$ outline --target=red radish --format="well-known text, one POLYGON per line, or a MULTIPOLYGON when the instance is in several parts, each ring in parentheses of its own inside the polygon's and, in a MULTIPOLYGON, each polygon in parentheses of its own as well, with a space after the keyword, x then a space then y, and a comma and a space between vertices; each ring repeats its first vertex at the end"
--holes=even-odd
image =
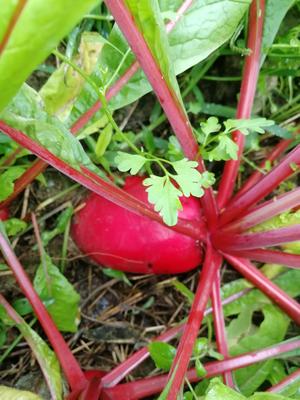
MULTIPOLYGON (((121 270, 134 273, 175 274, 191 270, 202 262, 202 251, 201 246, 196 240, 172 230, 160 224, 145 217, 137 215, 91 192, 87 198, 85 207, 76 214, 72 227, 72 235, 75 242, 82 251, 99 264, 121 270)), ((198 200, 192 197, 188 198, 182 197, 183 210, 178 213, 182 219, 201 221, 202 213, 198 200)), ((142 183, 143 177, 128 177, 125 182, 124 190, 140 200, 147 202, 147 194, 142 183)))
POLYGON ((5 208, 0 209, 0 220, 2 220, 3 221, 8 219, 9 217, 9 212, 8 208, 5 207, 5 208))

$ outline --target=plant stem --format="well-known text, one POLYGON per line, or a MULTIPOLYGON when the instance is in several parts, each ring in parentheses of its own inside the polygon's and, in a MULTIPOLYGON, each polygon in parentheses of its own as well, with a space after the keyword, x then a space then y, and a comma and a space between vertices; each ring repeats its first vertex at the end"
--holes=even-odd
POLYGON ((299 241, 300 231, 300 224, 290 226, 286 227, 272 230, 254 233, 244 234, 234 234, 225 232, 220 230, 212 236, 213 241, 215 246, 219 249, 226 251, 236 251, 252 249, 258 249, 262 247, 267 247, 276 246, 281 244, 290 242, 299 241))
POLYGON ((216 277, 217 270, 219 269, 222 262, 222 258, 208 243, 203 268, 200 274, 200 279, 186 325, 177 350, 176 356, 171 369, 170 376, 174 371, 174 376, 171 388, 167 396, 167 400, 171 400, 175 399, 180 389, 183 382, 193 349, 194 343, 198 335, 199 329, 204 316, 204 312, 212 289, 212 285, 216 277))
MULTIPOLYGON (((260 57, 264 18, 265 6, 265 0, 253 0, 250 9, 247 47, 251 50, 250 56, 247 54, 244 68, 240 94, 238 105, 236 118, 250 118, 255 94, 260 64, 260 57)), ((222 209, 227 203, 232 194, 239 168, 244 147, 245 139, 244 135, 238 131, 233 132, 233 139, 238 146, 238 160, 230 160, 226 162, 219 188, 217 202, 220 209, 222 209)))
MULTIPOLYGON (((24 133, 9 126, 0 119, 0 129, 14 140, 24 147, 29 149, 33 153, 58 170, 97 194, 116 204, 140 215, 146 216, 164 225, 161 217, 155 212, 151 206, 137 199, 121 189, 104 180, 94 173, 90 171, 85 167, 81 167, 81 172, 75 169, 63 161, 28 137, 24 133)), ((169 228, 192 237, 198 240, 206 240, 206 234, 204 224, 197 222, 179 219, 177 225, 169 228)))
POLYGON ((251 262, 246 259, 236 257, 228 254, 224 254, 225 257, 233 267, 245 277, 249 281, 268 296, 271 300, 275 302, 278 306, 298 324, 300 324, 300 306, 294 299, 289 296, 281 289, 271 281, 262 274, 251 262))
POLYGON ((251 250, 232 251, 231 254, 238 256, 236 257, 248 258, 249 260, 276 264, 288 266, 292 268, 299 269, 300 267, 300 255, 296 254, 288 253, 279 251, 262 249, 249 249, 251 250))
MULTIPOLYGON (((243 354, 238 356, 232 357, 226 360, 209 362, 203 365, 207 372, 205 378, 210 378, 221 374, 227 371, 232 371, 238 369, 269 359, 275 358, 281 354, 289 352, 299 348, 300 344, 300 339, 296 337, 296 339, 283 342, 267 348, 260 350, 243 354)), ((103 400, 119 400, 117 399, 128 400, 141 399, 145 397, 152 396, 161 392, 168 382, 169 376, 167 375, 161 375, 155 377, 147 378, 132 382, 118 385, 113 388, 103 389, 103 400)), ((192 369, 187 372, 187 379, 191 382, 197 382, 200 380, 195 369, 192 369)))
MULTIPOLYGON (((119 383, 123 378, 144 361, 149 355, 148 346, 146 346, 139 350, 123 362, 116 367, 111 371, 105 375, 102 380, 102 385, 107 388, 112 387, 119 383)), ((183 323, 171 329, 159 336, 153 339, 152 341, 160 341, 167 342, 171 340, 184 331, 185 323, 183 323)), ((252 288, 247 288, 230 296, 222 300, 222 306, 229 304, 242 297, 249 292, 252 288)), ((212 307, 205 309, 204 316, 206 316, 212 313, 212 307)))
POLYGON ((86 384, 86 379, 80 367, 68 346, 61 335, 36 292, 22 266, 15 255, 6 239, 0 230, 0 249, 3 255, 11 269, 22 291, 29 301, 51 344, 58 358, 66 376, 68 382, 72 390, 81 390, 86 384))
MULTIPOLYGON (((223 311, 221 295, 221 280, 220 269, 216 272, 216 277, 213 283, 211 296, 212 300, 213 316, 217 346, 218 351, 223 355, 224 359, 228 359, 229 353, 226 335, 224 315, 223 311)), ((228 386, 233 388, 235 386, 234 384, 233 377, 231 371, 228 371, 223 374, 224 383, 228 386)))
POLYGON ((277 160, 280 155, 286 150, 293 141, 293 139, 286 139, 281 141, 275 146, 271 152, 267 157, 260 165, 259 168, 261 169, 255 171, 246 181, 236 195, 235 198, 236 199, 238 198, 247 191, 255 184, 257 183, 264 174, 260 171, 261 170, 264 170, 268 163, 272 163, 277 160))
POLYGON ((242 195, 235 198, 227 205, 226 209, 220 217, 220 225, 223 226, 233 220, 246 214, 250 206, 252 206, 270 193, 282 182, 288 177, 295 172, 294 165, 300 166, 300 145, 299 145, 287 155, 284 158, 275 168, 262 178, 258 183, 253 186, 246 192, 242 195))
POLYGON ((300 187, 294 190, 272 199, 258 206, 249 212, 242 218, 227 225, 225 227, 226 232, 235 232, 235 233, 247 230, 248 229, 272 218, 284 212, 285 211, 290 210, 300 205, 300 187))

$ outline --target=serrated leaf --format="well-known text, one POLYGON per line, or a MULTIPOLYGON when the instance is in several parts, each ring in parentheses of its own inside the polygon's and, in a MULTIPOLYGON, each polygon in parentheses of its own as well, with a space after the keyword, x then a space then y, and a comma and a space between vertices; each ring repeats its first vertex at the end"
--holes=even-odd
POLYGON ((34 280, 34 286, 43 301, 48 300, 52 300, 52 302, 47 308, 58 328, 62 331, 75 332, 77 331, 79 312, 79 306, 80 296, 66 278, 52 262, 49 256, 45 253, 46 271, 44 271, 44 267, 42 263, 38 268, 34 280))
POLYGON ((148 193, 148 199, 151 204, 154 204, 154 208, 162 217, 164 221, 167 225, 172 226, 176 225, 178 218, 178 210, 183 209, 179 198, 182 194, 180 190, 175 187, 167 176, 163 177, 152 175, 143 181, 144 186, 149 186, 146 190, 148 193))
POLYGON ((153 342, 148 345, 148 349, 151 357, 155 363, 156 367, 164 370, 165 371, 169 371, 171 367, 176 354, 176 349, 175 347, 163 342, 153 342))
POLYGON ((221 126, 219 123, 219 122, 218 118, 214 117, 210 117, 206 120, 208 121, 202 122, 201 121, 200 126, 206 137, 212 133, 220 132, 221 126))
POLYGON ((34 0, 28 1, 17 19, 11 31, 7 31, 10 22, 19 4, 20 3, 13 0, 7 0, 1 3, 0 34, 0 44, 7 32, 9 32, 8 40, 1 54, 0 63, 0 111, 7 105, 9 101, 17 92, 20 87, 36 66, 43 62, 53 49, 68 33, 71 29, 80 19, 85 13, 98 4, 99 0, 87 0, 83 2, 80 0, 53 0, 50 2, 45 2, 38 0, 34 0))
POLYGON ((238 147, 236 143, 228 136, 225 134, 223 134, 218 136, 218 144, 210 150, 208 150, 204 149, 202 153, 204 158, 209 160, 210 161, 219 161, 224 160, 224 161, 232 159, 235 160, 237 159, 238 147))
POLYGON ((257 118, 253 119, 229 119, 224 122, 224 125, 226 129, 226 132, 231 132, 235 130, 239 130, 243 134, 247 135, 252 131, 259 133, 264 133, 265 131, 263 128, 274 125, 274 121, 268 120, 265 118, 257 118))
POLYGON ((194 161, 190 161, 185 158, 178 161, 173 162, 172 165, 178 175, 172 175, 172 177, 178 184, 184 196, 188 197, 192 195, 196 197, 200 197, 204 195, 204 191, 201 186, 202 178, 201 173, 197 169, 198 163, 194 161))
POLYGON ((14 190, 14 181, 20 177, 24 172, 26 170, 22 167, 15 166, 8 168, 5 172, 0 175, 0 201, 2 201, 9 197, 13 192, 14 190))
POLYGON ((116 162, 118 168, 121 172, 125 172, 130 171, 130 174, 133 175, 137 174, 144 165, 145 164, 147 160, 145 157, 135 154, 131 154, 119 151, 116 156, 115 159, 115 164, 116 162))

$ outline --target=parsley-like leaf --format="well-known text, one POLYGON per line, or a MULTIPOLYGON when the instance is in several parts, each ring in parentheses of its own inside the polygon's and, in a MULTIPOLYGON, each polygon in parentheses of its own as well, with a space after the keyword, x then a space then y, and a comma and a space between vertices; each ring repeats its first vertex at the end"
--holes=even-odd
POLYGON ((144 165, 147 160, 146 158, 140 155, 135 154, 131 154, 119 151, 116 157, 115 156, 115 161, 119 170, 122 172, 125 172, 130 171, 130 174, 133 175, 137 174, 144 165))
POLYGON ((176 225, 178 218, 178 210, 182 209, 182 206, 180 202, 179 198, 182 194, 180 190, 179 190, 173 185, 168 176, 161 177, 153 175, 143 181, 143 184, 149 187, 145 190, 148 192, 148 199, 150 203, 154 204, 154 209, 162 216, 163 220, 167 225, 172 226, 176 225))
POLYGON ((231 159, 236 160, 237 158, 238 147, 236 143, 228 136, 224 134, 223 134, 218 137, 218 139, 219 143, 212 150, 208 151, 204 150, 203 155, 204 158, 209 160, 210 161, 219 161, 223 160, 225 161, 231 159))
POLYGON ((202 190, 201 183, 202 177, 200 173, 196 168, 198 165, 198 163, 194 161, 190 161, 186 158, 172 163, 177 175, 172 175, 172 178, 177 182, 181 189, 184 196, 188 197, 191 195, 198 197, 201 197, 204 193, 203 188, 202 190))
POLYGON ((247 135, 252 131, 259 133, 264 133, 265 131, 263 128, 274 125, 274 121, 270 120, 268 120, 265 118, 256 118, 254 119, 228 119, 228 120, 224 122, 225 130, 226 133, 231 132, 235 130, 238 130, 245 135, 247 135))

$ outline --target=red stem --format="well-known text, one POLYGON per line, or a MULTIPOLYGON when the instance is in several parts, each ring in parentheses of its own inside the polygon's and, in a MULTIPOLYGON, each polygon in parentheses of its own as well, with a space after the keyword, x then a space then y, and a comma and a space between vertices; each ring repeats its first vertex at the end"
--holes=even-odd
POLYGON ((263 175, 264 174, 260 171, 265 168, 268 163, 272 163, 277 160, 280 155, 286 150, 293 141, 293 139, 287 139, 280 141, 273 149, 266 159, 260 164, 259 169, 254 172, 246 181, 242 187, 238 192, 235 197, 235 199, 239 198, 240 196, 250 189, 253 185, 257 183, 263 175))
MULTIPOLYGON (((227 371, 230 371, 242 368, 268 359, 275 358, 279 355, 299 348, 300 344, 300 339, 280 343, 268 348, 247 353, 221 361, 214 361, 206 363, 204 366, 207 372, 206 378, 217 376, 227 371)), ((104 389, 100 400, 133 400, 140 399, 160 393, 167 384, 169 377, 167 374, 154 377, 148 378, 133 382, 118 385, 114 388, 104 389)), ((200 380, 194 368, 187 372, 187 377, 190 382, 197 382, 200 380)))
MULTIPOLYGON (((246 58, 244 68, 240 94, 240 98, 238 104, 236 118, 250 118, 255 94, 260 64, 260 57, 262 37, 264 19, 265 5, 265 0, 253 0, 250 8, 249 23, 248 27, 249 31, 247 45, 251 52, 246 58)), ((232 194, 239 168, 244 147, 245 137, 240 131, 235 131, 232 136, 238 147, 238 160, 230 160, 226 162, 219 188, 217 200, 219 208, 222 209, 227 203, 232 194)))
MULTIPOLYGON (((119 383, 124 377, 139 365, 149 356, 148 345, 139 350, 116 367, 111 371, 105 375, 102 380, 102 386, 107 388, 112 387, 119 383)), ((185 324, 181 324, 171 329, 159 336, 153 339, 152 341, 159 341, 168 342, 174 338, 184 330, 185 324)), ((242 297, 253 289, 251 288, 247 288, 228 297, 222 301, 222 306, 229 304, 238 299, 242 297)), ((212 307, 205 309, 204 316, 206 316, 212 313, 212 307)))
MULTIPOLYGON (((186 157, 193 160, 197 159, 199 166, 199 171, 204 173, 205 169, 202 159, 198 156, 198 145, 193 134, 192 128, 185 111, 181 105, 173 90, 169 88, 166 82, 162 77, 163 75, 144 38, 134 22, 134 18, 126 6, 123 0, 118 1, 110 0, 104 0, 116 22, 119 26, 136 56, 138 61, 146 75, 157 96, 160 103, 180 143, 186 157)), ((211 187, 205 191, 202 201, 207 219, 210 226, 216 226, 217 214, 217 210, 213 193, 211 187)))
POLYGON ((198 335, 199 329, 204 316, 204 312, 212 289, 212 285, 216 277, 217 270, 219 269, 222 262, 221 256, 214 251, 209 242, 208 243, 203 267, 200 276, 200 280, 195 295, 194 299, 185 328, 178 346, 176 356, 172 366, 171 373, 173 373, 173 382, 167 397, 167 400, 172 400, 176 399, 184 379, 186 372, 193 350, 194 343, 198 335))
POLYGON ((265 221, 275 216, 280 214, 285 211, 292 209, 300 204, 300 187, 294 190, 284 194, 278 197, 275 197, 251 210, 244 217, 225 226, 224 230, 237 233, 238 232, 244 231, 265 221))
POLYGON ((32 284, 24 270, 1 231, 0 232, 0 248, 4 257, 11 269, 22 291, 30 303, 53 348, 59 360, 71 389, 75 391, 83 389, 87 383, 87 381, 80 367, 64 339, 58 330, 32 285, 32 284))
POLYGON ((221 231, 221 230, 212 236, 214 244, 217 248, 227 251, 238 251, 252 249, 258 249, 262 247, 267 247, 276 246, 281 244, 295 241, 299 241, 300 237, 300 224, 292 225, 292 226, 255 233, 243 234, 233 234, 221 231))
POLYGON ((240 273, 249 281, 259 289, 267 296, 273 301, 291 318, 298 324, 300 323, 300 306, 294 299, 289 296, 281 289, 258 270, 249 260, 232 256, 228 254, 224 254, 225 257, 234 268, 240 273))
POLYGON ((300 255, 289 253, 279 251, 262 249, 254 249, 250 250, 245 250, 230 252, 234 255, 238 257, 247 258, 250 260, 262 262, 267 263, 282 264, 296 269, 300 268, 300 255))
MULTIPOLYGON (((222 304, 221 293, 221 282, 220 269, 218 269, 212 288, 212 294, 211 296, 212 300, 213 316, 217 346, 218 351, 223 355, 224 359, 226 359, 229 357, 229 353, 225 327, 225 322, 222 304)), ((231 371, 228 371, 223 374, 223 379, 225 384, 232 388, 236 385, 234 385, 233 377, 231 371)))
POLYGON ((297 369, 297 370, 284 379, 282 381, 268 389, 267 392, 278 393, 282 392, 284 389, 296 382, 299 382, 300 378, 300 369, 297 369))
POLYGON ((295 165, 300 166, 300 145, 299 145, 287 155, 284 158, 276 167, 261 179, 258 183, 253 186, 245 193, 237 198, 234 197, 227 207, 223 214, 220 217, 221 226, 224 226, 233 220, 246 214, 250 206, 252 206, 269 194, 282 182, 288 177, 295 172, 295 165))
MULTIPOLYGON (((23 133, 9 126, 0 119, 0 129, 14 140, 27 149, 52 166, 72 179, 80 183, 92 191, 116 204, 140 215, 146 216, 164 225, 160 216, 154 211, 150 205, 138 200, 121 189, 104 180, 84 167, 81 168, 82 172, 72 167, 41 146, 23 133)), ((206 236, 202 229, 204 226, 199 225, 199 221, 195 222, 182 219, 179 219, 177 225, 169 228, 192 237, 198 240, 205 240, 206 236)))

